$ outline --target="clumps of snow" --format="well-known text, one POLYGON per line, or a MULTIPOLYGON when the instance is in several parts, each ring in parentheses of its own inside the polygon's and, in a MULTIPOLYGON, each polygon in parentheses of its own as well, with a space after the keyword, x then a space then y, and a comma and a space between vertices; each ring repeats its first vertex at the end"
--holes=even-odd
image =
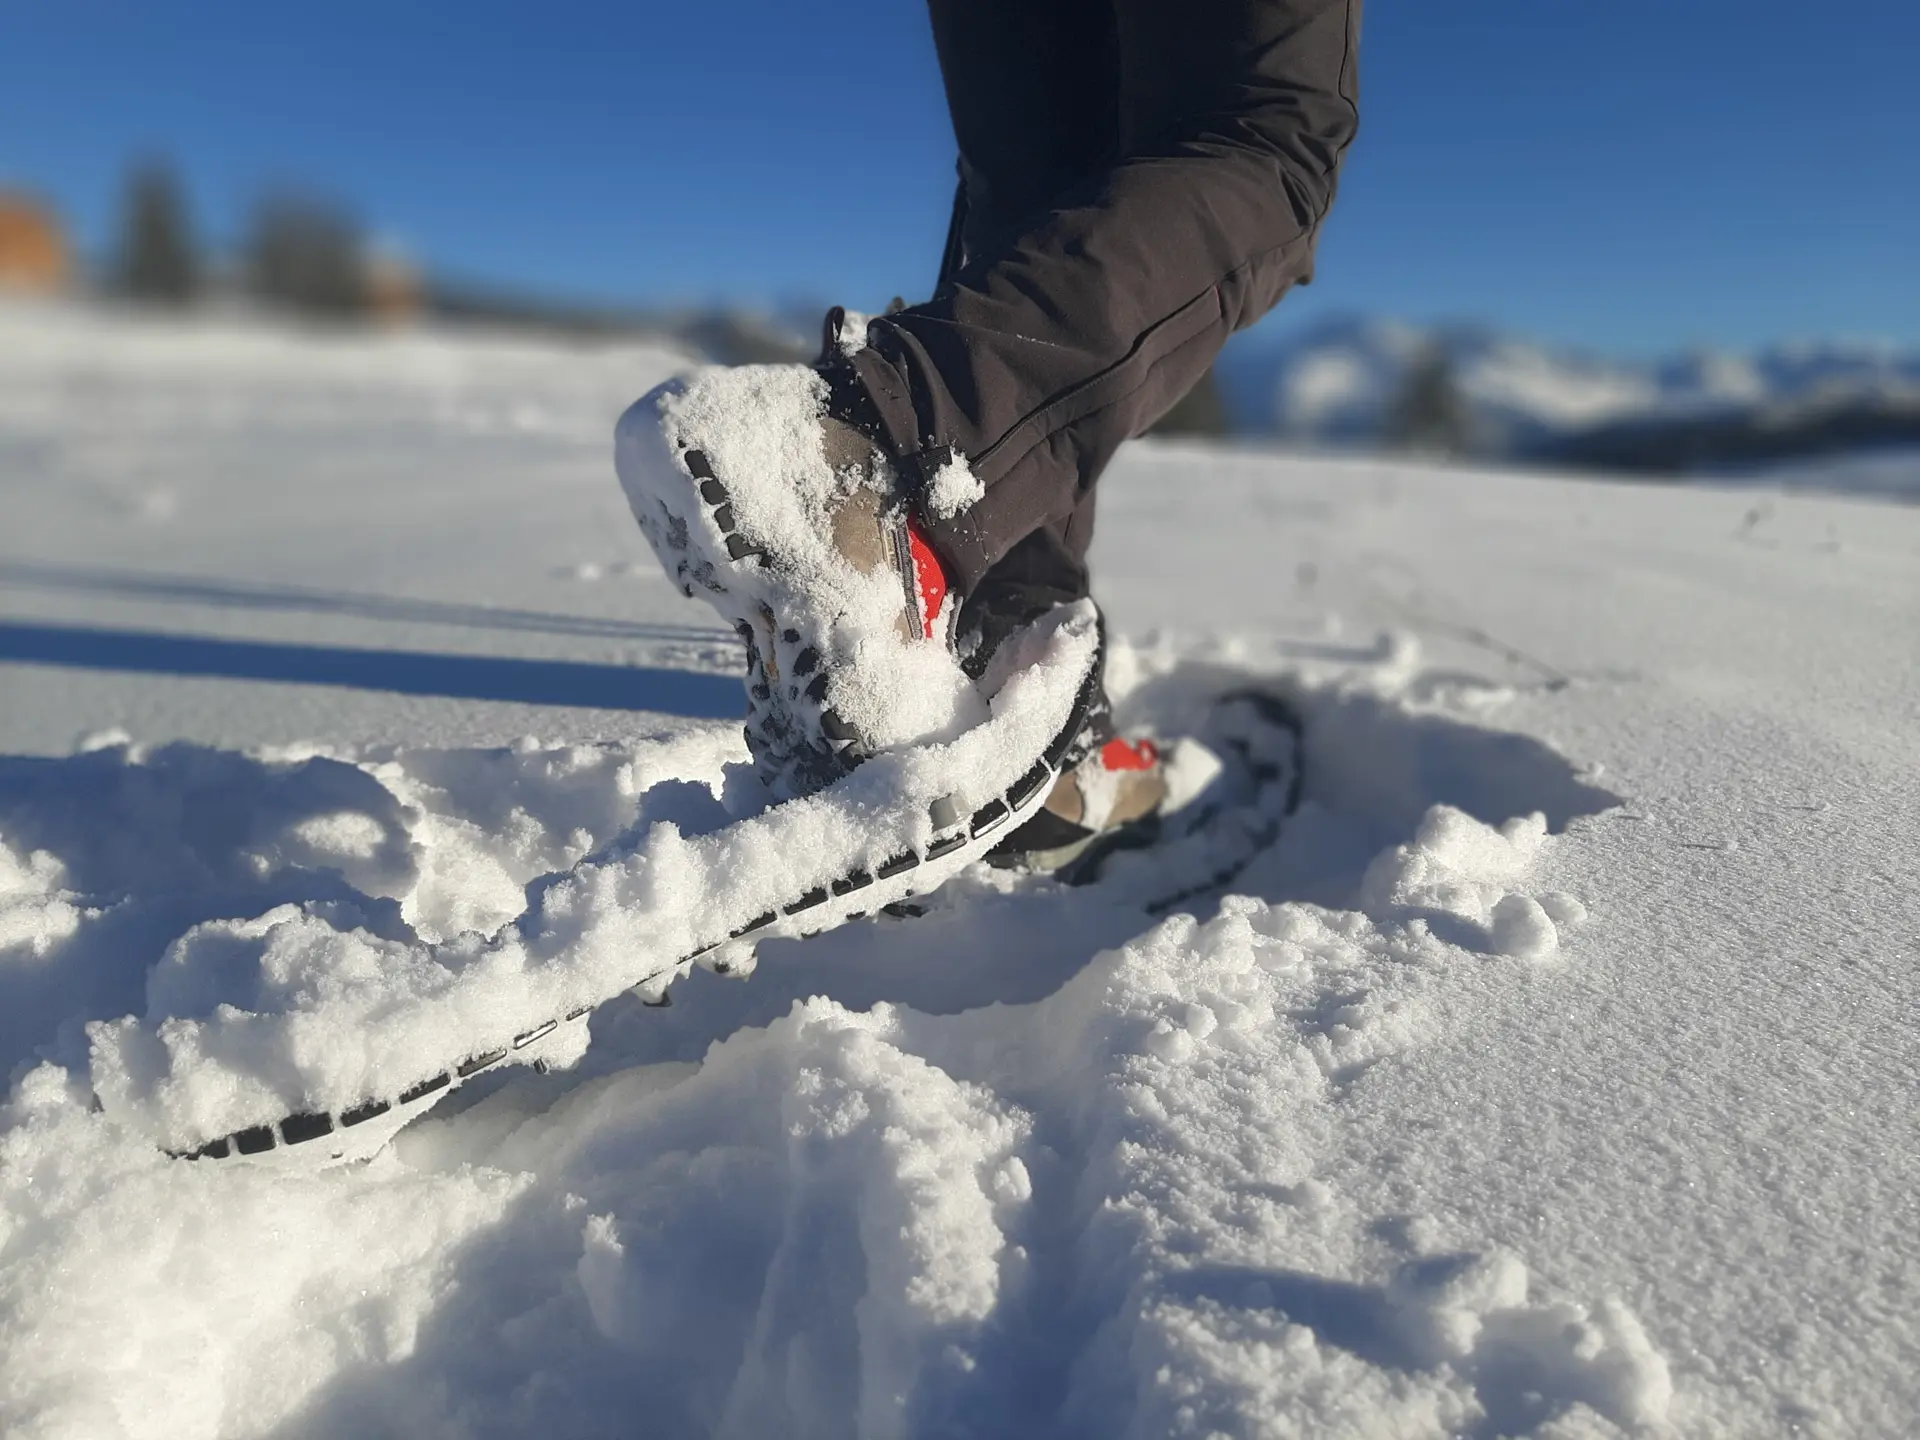
MULTIPOLYGON (((616 466, 634 515, 665 567, 739 626, 797 632, 821 652, 820 665, 831 677, 828 699, 833 709, 880 750, 954 736, 984 718, 983 700, 941 634, 929 644, 907 623, 902 577, 886 564, 862 574, 835 545, 834 513, 844 504, 844 477, 836 474, 823 452, 821 423, 828 402, 825 381, 808 365, 706 367, 649 393, 625 412, 616 430, 616 466), (702 451, 725 488, 738 533, 778 559, 772 566, 734 565, 676 455, 690 448, 702 451)), ((774 637, 762 634, 763 651, 774 637)))
POLYGON ((0 966, 19 959, 41 960, 80 928, 84 914, 74 894, 62 887, 67 873, 58 857, 43 849, 21 854, 12 849, 0 834, 0 966))
POLYGON ((873 316, 862 312, 846 309, 837 336, 837 346, 843 356, 851 358, 868 347, 868 328, 873 316))
POLYGON ((915 1421, 929 1391, 960 1390, 981 1361, 990 1319, 1005 1290, 1025 1276, 1025 1256, 1007 1234, 1031 1201, 1031 1185, 1019 1153, 1030 1141, 1030 1120, 985 1089, 962 1082, 902 1047, 900 1021, 887 1006, 863 1016, 816 998, 768 1028, 722 1041, 670 1099, 619 1121, 604 1100, 597 1115, 566 1118, 606 1145, 621 1131, 637 1161, 628 1195, 594 1185, 618 1210, 588 1217, 578 1271, 596 1330, 651 1369, 685 1342, 685 1312, 662 1311, 660 1278, 681 1232, 700 1237, 696 1206, 723 1206, 764 1280, 757 1296, 738 1296, 727 1310, 709 1303, 685 1363, 711 1374, 714 1347, 729 1357, 716 1431, 723 1434, 846 1433, 881 1436, 921 1433, 915 1421), (690 1173, 660 1148, 662 1109, 677 1132, 705 1131, 731 1159, 707 1174, 690 1173))
POLYGON ((325 1384, 358 1368, 405 1365, 442 1302, 464 1246, 497 1228, 531 1177, 495 1169, 408 1175, 398 1184, 355 1173, 290 1182, 257 1172, 223 1173, 174 1161, 125 1139, 88 1110, 84 1089, 55 1066, 41 1065, 20 1079, 0 1116, 0 1331, 6 1335, 0 1430, 18 1436, 106 1436, 176 1440, 265 1434, 296 1416, 325 1384))
POLYGON ((966 511, 985 497, 985 484, 972 472, 964 457, 956 450, 934 471, 928 481, 923 499, 927 512, 939 519, 951 519, 966 511))
POLYGON ((316 853, 336 855, 344 859, 369 860, 376 854, 386 836, 384 828, 373 818, 353 811, 340 811, 299 822, 290 832, 293 837, 316 853))
POLYGON ((1635 1315, 1614 1296, 1590 1306, 1567 1302, 1529 1305, 1530 1276, 1524 1263, 1510 1251, 1494 1251, 1443 1253, 1407 1261, 1385 1287, 1389 1325, 1418 1365, 1458 1369, 1496 1398, 1497 1407, 1524 1411, 1531 1396, 1554 1396, 1622 1426, 1637 1429, 1664 1421, 1673 1394, 1667 1361, 1651 1345, 1635 1315))
POLYGON ((1533 897, 1511 892, 1500 898, 1489 910, 1489 927, 1494 949, 1501 954, 1520 959, 1543 960, 1552 956, 1558 948, 1559 938, 1555 924, 1543 907, 1533 897))
POLYGON ((1484 937, 1483 949, 1515 958, 1539 961, 1552 957, 1560 945, 1556 921, 1573 926, 1585 918, 1585 909, 1576 898, 1557 893, 1538 899, 1514 888, 1548 840, 1545 816, 1537 813, 1490 826, 1451 806, 1432 807, 1413 840, 1379 856, 1370 866, 1362 886, 1363 903, 1376 912, 1399 915, 1424 926, 1438 920, 1465 922, 1484 937))
POLYGON ((1637 1319, 1616 1297, 1605 1297, 1592 1307, 1563 1302, 1542 1306, 1528 1306, 1530 1279, 1526 1265, 1514 1253, 1498 1250, 1431 1255, 1400 1266, 1386 1290, 1400 1333, 1427 1365, 1470 1362, 1472 1367, 1522 1391, 1571 1397, 1632 1428, 1660 1422, 1673 1393, 1668 1366, 1649 1343, 1637 1319))
POLYGON ((469 931, 493 935, 525 910, 528 882, 539 876, 567 871, 608 839, 643 821, 668 820, 690 835, 713 829, 733 817, 716 797, 730 764, 745 760, 737 733, 700 732, 632 747, 527 744, 511 750, 388 751, 366 758, 365 766, 415 818, 409 830, 417 859, 415 879, 400 898, 403 917, 421 938, 438 942, 469 931))

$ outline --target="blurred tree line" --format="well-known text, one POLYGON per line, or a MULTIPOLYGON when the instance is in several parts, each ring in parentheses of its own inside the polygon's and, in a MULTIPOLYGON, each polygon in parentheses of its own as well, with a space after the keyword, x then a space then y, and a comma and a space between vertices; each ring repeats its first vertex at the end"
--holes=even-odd
POLYGON ((1442 341, 1429 341, 1412 362, 1385 419, 1382 441, 1390 447, 1429 458, 1460 459, 1476 453, 1476 437, 1473 413, 1458 384, 1451 355, 1442 341))
MULTIPOLYGON (((264 306, 315 319, 345 321, 410 312, 422 303, 450 316, 589 334, 647 328, 674 335, 723 364, 804 358, 784 336, 767 339, 731 312, 655 318, 524 301, 485 292, 437 287, 431 297, 412 291, 396 307, 392 273, 383 271, 351 214, 338 205, 290 191, 265 196, 255 206, 234 263, 215 275, 199 249, 182 189, 169 165, 154 161, 137 165, 128 175, 111 275, 112 291, 135 302, 169 306, 188 306, 212 289, 247 295, 264 306)), ((1477 453, 1474 415, 1458 384, 1447 347, 1435 340, 1415 356, 1384 418, 1380 440, 1386 447, 1435 458, 1463 459, 1477 453)), ((1219 438, 1237 432, 1212 369, 1152 428, 1156 435, 1219 438)))
MULTIPOLYGON (((1442 342, 1428 343, 1412 361, 1383 418, 1379 442, 1385 447, 1428 458, 1461 459, 1476 454, 1480 440, 1472 409, 1456 378, 1454 362, 1442 342)), ((1211 367, 1185 396, 1156 423, 1150 433, 1161 436, 1220 438, 1239 433, 1211 367)))
MULTIPOLYGON (((241 292, 273 307, 316 318, 355 319, 371 313, 380 297, 379 273, 357 224, 342 207, 309 197, 285 192, 265 197, 255 207, 236 262, 221 288, 241 292)), ((158 161, 139 164, 129 174, 111 266, 110 289, 124 298, 151 305, 186 306, 203 297, 210 288, 209 268, 197 244, 185 196, 170 166, 158 161)))

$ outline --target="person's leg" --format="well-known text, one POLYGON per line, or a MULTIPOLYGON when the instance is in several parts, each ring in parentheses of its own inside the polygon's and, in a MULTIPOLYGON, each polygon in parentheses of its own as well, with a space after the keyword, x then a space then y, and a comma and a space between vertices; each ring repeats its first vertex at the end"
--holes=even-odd
MULTIPOLYGON (((960 153, 956 222, 939 275, 943 292, 968 257, 1003 252, 1044 218, 1050 207, 1109 167, 1121 152, 1121 63, 1112 0, 929 0, 929 12, 953 128, 960 153)), ((1006 632, 1053 606, 1088 594, 1085 556, 1092 525, 1091 494, 1077 510, 1024 536, 968 585, 960 633, 979 639, 979 654, 989 654, 1006 632)))
POLYGON ((1112 162, 1119 148, 1119 61, 1112 0, 929 0, 928 6, 948 107, 960 154, 963 205, 962 254, 974 256, 1004 250, 1043 216, 1056 199, 1112 162))
MULTIPOLYGON (((961 271, 932 301, 874 322, 852 364, 896 460, 929 471, 957 450, 986 487, 986 496, 960 515, 930 520, 933 540, 964 594, 1023 541, 1083 561, 1091 517, 1081 504, 1120 443, 1150 426, 1202 375, 1228 334, 1264 314, 1290 285, 1309 276, 1316 232, 1332 200, 1339 161, 1355 130, 1357 0, 1109 0, 1118 31, 1125 141, 1120 158, 1054 197, 997 202, 993 216, 1021 215, 1015 238, 999 242, 985 221, 961 271)), ((1017 147, 1017 123, 968 133, 981 154, 993 143, 1017 147)), ((950 16, 981 0, 950 0, 950 16)))

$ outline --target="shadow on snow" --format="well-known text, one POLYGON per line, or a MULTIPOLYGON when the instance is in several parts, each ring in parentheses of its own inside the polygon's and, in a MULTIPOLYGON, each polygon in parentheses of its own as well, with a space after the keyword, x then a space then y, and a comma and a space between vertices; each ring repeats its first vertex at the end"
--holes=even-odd
POLYGON ((736 718, 744 711, 739 682, 735 677, 679 670, 589 663, 239 640, 48 623, 0 622, 0 661, 70 668, 341 687, 414 695, 654 712, 706 719, 736 718))

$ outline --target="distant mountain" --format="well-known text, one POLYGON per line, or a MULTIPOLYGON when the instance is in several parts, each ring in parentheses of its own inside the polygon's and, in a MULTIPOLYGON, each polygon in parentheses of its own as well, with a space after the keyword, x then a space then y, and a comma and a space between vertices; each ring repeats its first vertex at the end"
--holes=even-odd
POLYGON ((818 350, 818 315, 807 321, 805 311, 775 314, 733 307, 691 307, 646 310, 568 300, 467 283, 439 281, 428 287, 424 297, 425 310, 434 317, 577 337, 618 337, 647 339, 687 351, 689 358, 722 364, 777 363, 808 359, 818 350))
POLYGON ((1384 319, 1344 319, 1274 340, 1251 334, 1229 348, 1216 367, 1216 379, 1238 431, 1318 444, 1375 446, 1407 441, 1431 432, 1435 412, 1451 414, 1446 448, 1472 456, 1541 460, 1601 468, 1672 472, 1845 452, 1876 445, 1920 443, 1920 354, 1864 344, 1783 345, 1746 357, 1704 351, 1641 365, 1574 354, 1473 325, 1424 329, 1384 319))

